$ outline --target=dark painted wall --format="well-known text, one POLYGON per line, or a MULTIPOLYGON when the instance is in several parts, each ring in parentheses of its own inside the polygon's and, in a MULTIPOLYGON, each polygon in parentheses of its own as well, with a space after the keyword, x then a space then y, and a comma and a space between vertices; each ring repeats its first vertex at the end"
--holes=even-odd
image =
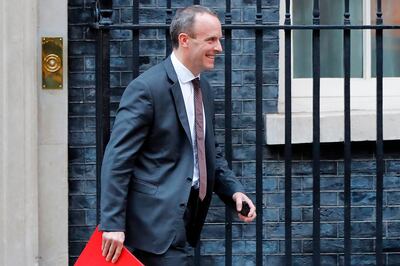
MULTIPOLYGON (((85 25, 92 20, 92 0, 69 0, 69 253, 72 264, 80 253, 96 223, 95 140, 95 34, 85 25)), ((232 78, 233 110, 233 168, 254 199, 255 195, 255 56, 263 56, 263 100, 264 112, 276 112, 278 92, 278 60, 279 44, 277 31, 265 31, 263 54, 255 54, 255 40, 253 31, 235 30, 233 34, 232 78)), ((353 145, 352 210, 353 257, 354 265, 374 265, 375 205, 375 143, 358 143, 353 145)), ((343 265, 343 145, 339 144, 322 145, 321 156, 321 248, 323 265, 343 265)), ((263 199, 263 248, 265 265, 282 265, 284 250, 284 177, 283 147, 264 147, 263 199)), ((294 263, 298 265, 311 264, 312 244, 312 145, 295 145, 294 150, 293 175, 293 241, 294 263)), ((398 142, 390 142, 385 145, 384 247, 398 247, 400 232, 400 159, 400 146, 398 142)), ((120 96, 132 77, 132 33, 127 30, 112 31, 111 54, 111 85, 112 115, 117 107, 120 96)), ((224 207, 216 198, 209 213, 202 237, 201 253, 203 265, 224 265, 224 207)), ((255 265, 256 233, 255 224, 243 224, 235 220, 233 227, 233 265, 255 265)), ((145 30, 140 33, 140 66, 141 72, 165 58, 165 38, 163 30, 145 30)), ((218 57, 216 70, 205 74, 214 86, 216 97, 216 117, 218 140, 224 142, 224 55, 218 57)), ((140 22, 165 23, 165 0, 141 0, 140 5, 140 22)), ((256 12, 255 0, 232 0, 232 21, 239 23, 254 23, 256 12)), ((114 23, 127 23, 132 21, 132 0, 114 0, 114 23)), ((263 22, 268 23, 277 23, 279 14, 279 0, 264 0, 263 5, 263 22)), ((225 1, 203 0, 202 4, 216 9, 224 22, 225 1)), ((388 264, 400 263, 400 255, 392 253, 385 256, 388 264)), ((173 9, 190 4, 192 1, 173 1, 173 9)))

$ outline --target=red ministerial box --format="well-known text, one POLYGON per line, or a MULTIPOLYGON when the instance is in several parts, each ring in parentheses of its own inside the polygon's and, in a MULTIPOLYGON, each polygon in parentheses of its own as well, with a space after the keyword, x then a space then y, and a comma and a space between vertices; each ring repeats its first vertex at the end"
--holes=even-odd
POLYGON ((139 260, 124 247, 119 258, 116 263, 107 262, 105 258, 102 255, 101 247, 102 245, 102 232, 99 231, 97 226, 89 241, 76 262, 74 266, 135 266, 145 266, 139 260))

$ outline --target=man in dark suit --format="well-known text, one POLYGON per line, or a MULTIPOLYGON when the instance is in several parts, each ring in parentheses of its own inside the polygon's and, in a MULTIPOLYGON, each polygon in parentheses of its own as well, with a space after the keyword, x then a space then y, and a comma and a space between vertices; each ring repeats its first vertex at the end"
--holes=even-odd
POLYGON ((148 70, 131 82, 122 96, 111 137, 105 153, 102 167, 101 216, 100 228, 103 232, 103 256, 115 263, 124 244, 147 265, 188 265, 187 243, 193 246, 197 244, 214 191, 226 203, 231 205, 239 212, 244 201, 249 205, 250 211, 247 216, 238 214, 241 221, 250 222, 256 218, 255 206, 244 193, 244 188, 228 167, 215 141, 213 120, 214 112, 212 91, 210 86, 200 73, 213 68, 216 54, 222 51, 220 40, 222 36, 221 24, 215 13, 209 9, 201 6, 191 6, 178 11, 173 20, 170 28, 173 52, 166 60, 148 70))

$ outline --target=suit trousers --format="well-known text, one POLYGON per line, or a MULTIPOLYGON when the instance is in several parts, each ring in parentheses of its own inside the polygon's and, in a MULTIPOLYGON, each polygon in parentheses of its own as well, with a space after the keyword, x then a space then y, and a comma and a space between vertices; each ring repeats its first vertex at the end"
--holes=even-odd
POLYGON ((155 254, 140 250, 136 249, 132 251, 135 256, 146 266, 190 266, 194 265, 193 261, 192 248, 190 248, 188 244, 187 239, 191 237, 192 232, 191 227, 193 223, 197 217, 198 208, 199 204, 199 189, 192 188, 184 215, 181 220, 177 230, 176 235, 171 245, 165 253, 161 254, 155 254))
POLYGON ((176 247, 172 246, 163 254, 155 254, 143 251, 137 250, 133 251, 133 254, 146 266, 193 266, 192 258, 189 254, 189 247, 176 247))

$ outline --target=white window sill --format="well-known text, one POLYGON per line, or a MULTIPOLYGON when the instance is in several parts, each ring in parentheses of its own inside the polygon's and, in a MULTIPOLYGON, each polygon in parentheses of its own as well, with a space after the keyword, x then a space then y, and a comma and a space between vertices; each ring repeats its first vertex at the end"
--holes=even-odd
MULTIPOLYGON (((367 110, 369 111, 351 111, 351 141, 372 141, 376 140, 376 112, 367 110)), ((343 112, 321 112, 320 121, 320 139, 321 143, 340 142, 344 142, 344 117, 343 112)), ((312 113, 292 113, 292 144, 308 143, 312 143, 313 138, 312 113)), ((285 118, 284 113, 278 113, 276 114, 266 114, 264 118, 266 128, 265 132, 267 145, 285 144, 285 118)), ((393 140, 400 139, 400 109, 396 110, 384 110, 383 129, 383 136, 384 140, 393 140)))

